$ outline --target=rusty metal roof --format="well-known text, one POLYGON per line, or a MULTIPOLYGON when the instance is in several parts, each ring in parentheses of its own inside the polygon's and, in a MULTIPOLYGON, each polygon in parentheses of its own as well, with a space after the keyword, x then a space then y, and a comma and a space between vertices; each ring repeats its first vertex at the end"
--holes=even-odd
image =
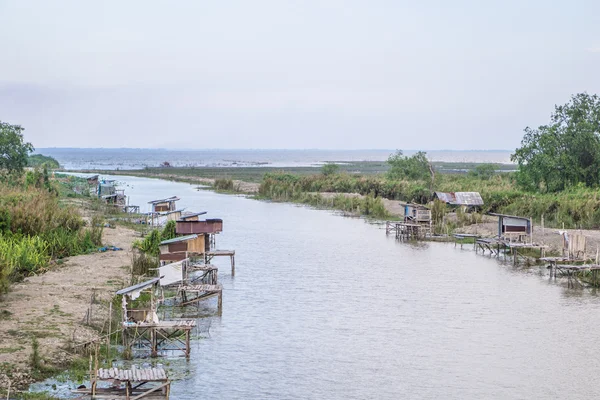
POLYGON ((481 196, 478 192, 435 192, 436 197, 440 200, 449 204, 456 205, 475 206, 479 206, 484 204, 483 200, 481 196))

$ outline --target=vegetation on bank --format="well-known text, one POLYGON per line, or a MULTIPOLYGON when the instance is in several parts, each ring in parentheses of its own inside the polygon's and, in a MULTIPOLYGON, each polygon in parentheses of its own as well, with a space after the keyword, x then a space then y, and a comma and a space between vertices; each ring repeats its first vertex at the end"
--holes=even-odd
POLYGON ((101 218, 92 219, 90 226, 86 227, 83 219, 73 207, 60 201, 57 188, 48 178, 47 173, 39 171, 30 171, 19 177, 12 175, 8 178, 0 180, 0 292, 6 291, 10 282, 18 281, 30 275, 42 272, 48 268, 53 260, 94 251, 101 245, 103 222, 101 218))
POLYGON ((83 219, 73 207, 60 202, 58 185, 51 181, 46 166, 25 172, 24 168, 27 164, 29 153, 33 151, 33 145, 24 141, 22 133, 23 127, 0 122, 0 294, 6 291, 10 282, 18 281, 30 275, 42 272, 49 267, 50 263, 54 260, 94 250, 101 245, 102 221, 94 218, 90 227, 86 229, 83 219))
POLYGON ((61 167, 58 161, 51 156, 47 156, 40 154, 34 154, 28 156, 27 161, 27 166, 33 168, 40 167, 38 168, 57 169, 61 167))

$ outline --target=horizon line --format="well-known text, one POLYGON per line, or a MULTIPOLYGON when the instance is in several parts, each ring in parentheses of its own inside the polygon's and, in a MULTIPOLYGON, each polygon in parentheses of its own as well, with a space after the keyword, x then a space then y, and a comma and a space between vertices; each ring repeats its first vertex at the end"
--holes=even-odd
POLYGON ((333 148, 186 148, 142 147, 62 147, 55 146, 51 147, 40 147, 35 149, 33 153, 40 149, 48 150, 52 149, 63 150, 152 150, 175 151, 351 151, 390 151, 394 152, 398 150, 405 152, 416 152, 420 151, 427 152, 438 152, 442 151, 451 152, 511 152, 515 150, 503 149, 402 149, 380 148, 365 148, 355 149, 333 148))

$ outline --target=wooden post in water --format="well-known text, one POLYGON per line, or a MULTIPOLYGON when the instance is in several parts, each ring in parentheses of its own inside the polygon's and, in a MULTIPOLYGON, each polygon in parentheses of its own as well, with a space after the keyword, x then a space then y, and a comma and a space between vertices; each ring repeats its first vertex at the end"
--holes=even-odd
POLYGON ((235 276, 235 256, 233 253, 230 257, 231 265, 231 275, 234 276, 235 276))
POLYGON ((158 355, 158 351, 157 349, 158 345, 157 340, 156 333, 154 328, 150 328, 151 342, 151 357, 157 357, 158 355))
POLYGON ((220 292, 219 290, 218 299, 218 313, 221 314, 222 312, 222 301, 223 291, 222 288, 220 292))
POLYGON ((186 329, 186 347, 185 351, 186 359, 189 359, 190 357, 190 329, 186 329))

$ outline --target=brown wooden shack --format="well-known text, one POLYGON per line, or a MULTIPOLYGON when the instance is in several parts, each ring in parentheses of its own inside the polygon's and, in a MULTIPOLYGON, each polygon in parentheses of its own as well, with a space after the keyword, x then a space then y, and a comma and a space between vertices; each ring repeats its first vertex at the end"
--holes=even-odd
POLYGON ((196 234, 200 235, 205 234, 214 234, 222 232, 223 228, 223 219, 207 219, 202 221, 192 220, 181 220, 181 219, 176 222, 176 233, 179 235, 185 235, 196 234))
POLYGON ((194 235, 181 236, 173 239, 162 241, 159 245, 160 252, 159 259, 162 261, 178 261, 187 258, 187 253, 196 253, 203 254, 206 250, 206 246, 208 243, 204 235, 192 234, 194 235))
POLYGON ((176 207, 175 202, 181 199, 177 198, 179 197, 173 196, 169 198, 150 201, 149 203, 152 207, 152 212, 159 212, 176 211, 176 207))

